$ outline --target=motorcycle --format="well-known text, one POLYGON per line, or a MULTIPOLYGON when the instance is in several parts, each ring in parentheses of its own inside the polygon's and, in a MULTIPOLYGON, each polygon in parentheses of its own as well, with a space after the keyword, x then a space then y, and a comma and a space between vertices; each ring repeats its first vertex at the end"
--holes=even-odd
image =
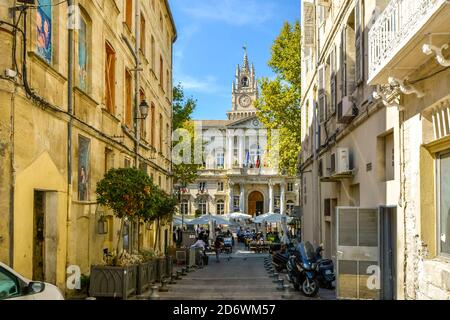
POLYGON ((283 248, 279 251, 275 252, 272 256, 272 264, 277 272, 281 272, 285 269, 290 256, 294 254, 295 250, 295 246, 289 245, 286 249, 286 247, 283 248))
POLYGON ((329 259, 324 259, 322 256, 323 246, 321 245, 316 249, 314 262, 317 264, 317 278, 321 287, 328 289, 333 289, 334 287, 333 282, 335 281, 334 266, 333 261, 329 259))
POLYGON ((288 261, 286 266, 288 271, 288 276, 289 280, 293 285, 296 290, 301 290, 305 296, 312 297, 317 296, 319 289, 319 282, 317 278, 317 265, 315 262, 315 254, 313 246, 308 242, 304 243, 302 242, 297 247, 294 255, 291 256, 288 261))

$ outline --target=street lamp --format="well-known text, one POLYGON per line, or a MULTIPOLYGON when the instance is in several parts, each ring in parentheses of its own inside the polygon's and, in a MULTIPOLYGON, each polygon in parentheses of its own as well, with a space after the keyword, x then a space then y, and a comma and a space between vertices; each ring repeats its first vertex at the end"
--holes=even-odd
POLYGON ((141 118, 135 118, 140 120, 144 120, 148 117, 149 107, 148 102, 147 104, 146 100, 142 100, 139 106, 139 110, 140 112, 141 118))

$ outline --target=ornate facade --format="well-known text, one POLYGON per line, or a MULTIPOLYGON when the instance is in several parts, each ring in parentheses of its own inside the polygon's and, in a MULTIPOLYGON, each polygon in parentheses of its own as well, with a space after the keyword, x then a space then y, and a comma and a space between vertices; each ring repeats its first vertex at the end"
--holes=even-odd
POLYGON ((290 213, 297 204, 298 198, 296 179, 280 174, 275 165, 269 164, 268 153, 267 131, 258 120, 253 102, 258 98, 258 91, 254 65, 249 65, 247 53, 245 51, 242 67, 238 65, 232 89, 232 110, 227 113, 229 120, 204 120, 195 122, 197 130, 201 131, 203 140, 205 144, 204 161, 198 180, 182 191, 181 213, 192 216, 202 214, 221 214, 235 212, 243 212, 254 216, 269 212, 290 213))

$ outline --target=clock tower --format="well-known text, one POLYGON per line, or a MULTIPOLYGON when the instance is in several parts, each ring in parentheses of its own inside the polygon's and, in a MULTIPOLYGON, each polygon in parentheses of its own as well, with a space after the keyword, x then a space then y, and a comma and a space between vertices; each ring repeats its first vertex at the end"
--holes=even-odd
POLYGON ((237 120, 256 115, 256 108, 254 107, 254 103, 258 98, 258 91, 255 73, 254 65, 249 66, 249 64, 246 47, 244 47, 244 55, 242 67, 239 64, 236 69, 235 79, 232 86, 232 110, 226 114, 229 120, 237 120))

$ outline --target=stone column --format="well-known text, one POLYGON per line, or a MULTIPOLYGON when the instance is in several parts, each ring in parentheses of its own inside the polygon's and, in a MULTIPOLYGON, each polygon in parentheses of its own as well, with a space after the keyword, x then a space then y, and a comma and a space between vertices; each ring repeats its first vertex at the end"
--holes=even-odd
POLYGON ((228 168, 232 170, 233 164, 234 144, 234 137, 231 133, 231 131, 228 131, 227 136, 228 142, 227 147, 228 163, 228 168))
POLYGON ((241 213, 245 213, 245 187, 244 183, 241 183, 240 186, 240 211, 241 213))
POLYGON ((282 183, 280 185, 280 214, 284 215, 285 213, 285 185, 286 184, 282 183))
POLYGON ((288 233, 287 222, 287 218, 285 210, 285 184, 283 181, 280 185, 280 212, 282 216, 281 225, 283 232, 282 242, 286 244, 289 242, 288 233))
POLYGON ((272 213, 274 212, 274 198, 273 185, 272 181, 269 181, 269 212, 272 213))
POLYGON ((233 197, 234 199, 233 190, 233 185, 234 185, 232 181, 230 180, 229 179, 228 186, 229 204, 229 212, 227 213, 233 213, 234 210, 233 205, 233 197))
POLYGON ((240 167, 243 167, 245 159, 245 139, 244 132, 242 132, 242 135, 239 135, 239 163, 240 167))

